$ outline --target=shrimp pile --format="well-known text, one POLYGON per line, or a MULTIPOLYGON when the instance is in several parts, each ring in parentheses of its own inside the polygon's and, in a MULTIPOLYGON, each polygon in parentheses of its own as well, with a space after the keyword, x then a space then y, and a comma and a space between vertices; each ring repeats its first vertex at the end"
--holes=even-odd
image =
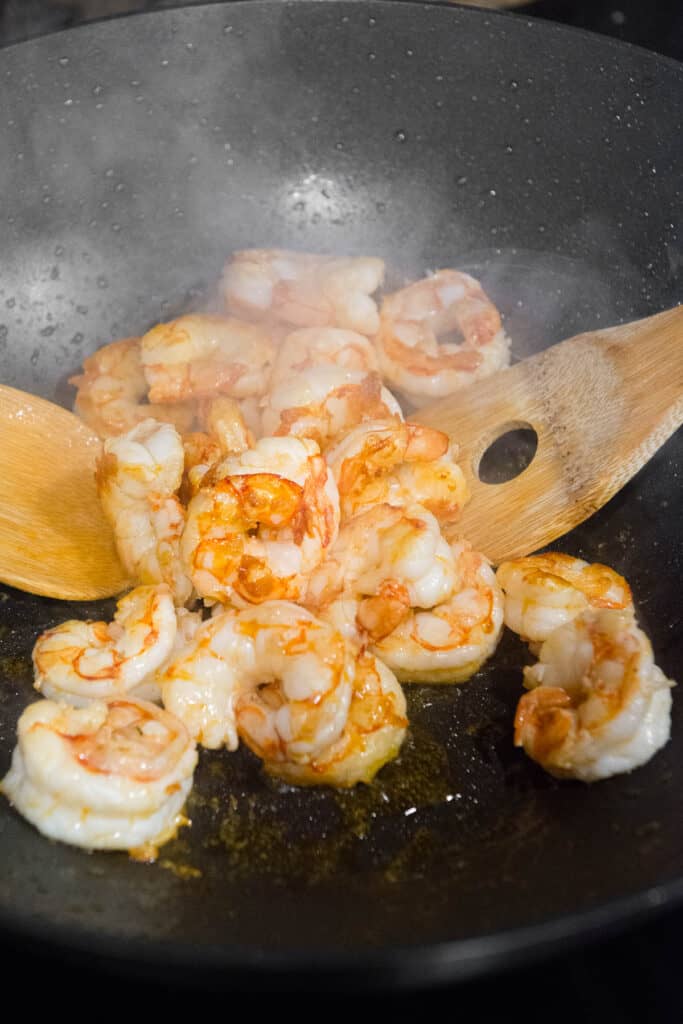
POLYGON ((505 625, 529 643, 539 662, 525 670, 513 741, 552 774, 591 781, 644 764, 669 738, 670 682, 654 663, 650 644, 636 622, 630 588, 614 570, 553 553, 492 566, 457 530, 461 512, 470 497, 454 438, 404 419, 410 404, 446 395, 508 364, 510 344, 497 310, 474 277, 448 268, 384 294, 385 262, 374 257, 342 258, 280 250, 243 250, 229 258, 209 306, 98 349, 75 378, 75 409, 103 439, 95 480, 132 589, 119 600, 112 621, 67 621, 38 636, 33 653, 34 685, 42 696, 21 715, 13 761, 1 788, 20 813, 48 836, 85 848, 126 849, 148 860, 179 829, 197 758, 196 747, 231 752, 243 744, 259 758, 266 773, 290 785, 349 787, 370 783, 382 766, 399 755, 409 724, 403 684, 465 684, 493 656, 505 625))

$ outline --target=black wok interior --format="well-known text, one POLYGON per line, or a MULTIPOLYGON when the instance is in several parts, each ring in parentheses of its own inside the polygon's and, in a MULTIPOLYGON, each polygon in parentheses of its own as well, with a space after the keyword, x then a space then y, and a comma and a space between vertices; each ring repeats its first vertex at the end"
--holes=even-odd
MULTIPOLYGON (((186 309, 212 284, 230 250, 253 245, 384 256, 395 280, 447 265, 477 274, 503 312, 516 360, 573 333, 657 312, 681 300, 680 179, 683 79, 680 66, 650 53, 549 24, 469 9, 410 3, 256 0, 165 11, 99 23, 9 48, 0 54, 0 380, 68 403, 67 378, 96 347, 186 309)), ((591 786, 553 781, 512 746, 511 723, 527 652, 508 633, 490 664, 464 687, 408 687, 411 732, 399 759, 353 793, 289 789, 267 781, 250 753, 202 753, 190 807, 192 827, 162 849, 157 865, 141 865, 120 854, 90 854, 45 840, 3 801, 0 805, 0 923, 6 930, 122 958, 268 970, 322 963, 358 972, 408 962, 422 970, 462 977, 555 940, 679 899, 683 889, 683 720, 675 692, 671 743, 643 769, 591 786)), ((681 677, 681 438, 680 431, 606 508, 555 546, 611 565, 631 581, 639 615, 665 674, 681 677)), ((33 698, 30 652, 38 632, 68 617, 107 617, 111 603, 68 605, 0 587, 0 774, 8 767, 18 715, 33 698)))

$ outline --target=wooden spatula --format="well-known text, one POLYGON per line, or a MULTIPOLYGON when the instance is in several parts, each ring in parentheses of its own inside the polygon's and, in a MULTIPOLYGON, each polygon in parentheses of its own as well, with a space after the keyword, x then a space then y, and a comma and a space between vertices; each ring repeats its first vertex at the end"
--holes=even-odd
POLYGON ((495 564, 537 550, 573 528, 603 506, 649 459, 683 422, 683 305, 643 320, 573 337, 411 415, 411 419, 447 432, 459 447, 458 461, 465 473, 473 496, 456 528, 495 564), (519 427, 533 429, 539 439, 534 459, 520 475, 502 484, 483 483, 478 472, 482 456, 497 438, 519 427))
POLYGON ((112 530, 101 509, 94 481, 95 461, 101 447, 100 439, 76 416, 53 403, 6 386, 0 386, 0 581, 43 596, 77 600, 97 599, 121 593, 129 584, 117 557, 112 530))

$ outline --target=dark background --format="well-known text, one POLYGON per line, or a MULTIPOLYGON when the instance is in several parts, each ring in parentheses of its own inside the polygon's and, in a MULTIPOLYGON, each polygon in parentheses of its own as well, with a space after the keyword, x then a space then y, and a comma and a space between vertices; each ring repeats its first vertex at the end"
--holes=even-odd
MULTIPOLYGON (((478 1020, 509 1018, 556 1024, 561 1021, 644 1022, 683 1022, 683 972, 681 965, 683 910, 671 909, 620 933, 602 936, 517 969, 463 985, 415 992, 428 1014, 440 998, 439 1010, 451 1017, 475 1014, 478 1020)), ((117 967, 83 957, 66 961, 54 950, 18 947, 12 937, 0 935, 0 959, 6 998, 21 976, 22 1008, 38 1009, 40 1004, 81 1016, 106 1009, 139 1016, 141 999, 151 1002, 154 1014, 190 1007, 197 1013, 245 1014, 262 1011, 261 994, 268 986, 251 979, 238 988, 232 980, 211 977, 194 984, 175 973, 153 978, 121 974, 117 967), (230 989, 251 992, 250 1002, 230 1000, 230 989)), ((513 14, 554 20, 634 43, 683 61, 683 0, 541 0, 514 8, 513 14)), ((0 45, 68 27, 105 15, 176 6, 167 0, 0 0, 0 45)), ((303 1005, 298 995, 280 995, 279 1008, 324 1019, 331 1011, 322 992, 303 1005)), ((322 987, 344 991, 338 980, 319 978, 322 987)), ((367 994, 357 994, 355 1005, 359 1008, 369 1000, 367 994)), ((387 993, 378 995, 385 1004, 387 993)))

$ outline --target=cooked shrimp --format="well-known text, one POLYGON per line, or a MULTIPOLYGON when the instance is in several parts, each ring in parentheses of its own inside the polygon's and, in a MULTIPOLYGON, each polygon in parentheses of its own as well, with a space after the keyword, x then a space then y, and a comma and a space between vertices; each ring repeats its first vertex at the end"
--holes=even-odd
POLYGON ((312 438, 324 449, 341 435, 363 421, 378 419, 403 419, 401 408, 394 396, 384 387, 378 374, 344 370, 329 366, 323 366, 309 370, 305 375, 295 377, 275 387, 263 401, 262 428, 265 433, 276 436, 289 435, 312 438))
POLYGON ((239 693, 235 706, 239 737, 275 772, 285 763, 308 765, 324 755, 342 734, 347 722, 353 690, 353 654, 340 634, 329 625, 299 606, 285 601, 271 601, 236 614, 235 629, 243 641, 239 664, 239 693))
POLYGON ((171 593, 165 585, 138 587, 119 600, 113 622, 70 620, 44 632, 38 639, 33 650, 36 689, 49 698, 82 707, 94 700, 109 699, 132 692, 147 680, 168 657, 173 649, 177 629, 175 610, 171 593))
POLYGON ((126 849, 149 860, 156 856, 156 848, 174 836, 181 825, 187 823, 181 812, 191 786, 198 753, 184 726, 174 716, 151 703, 126 698, 75 708, 44 699, 28 706, 18 721, 18 741, 9 771, 1 783, 1 789, 18 811, 47 837, 88 849, 126 849))
POLYGON ((393 505, 421 504, 436 516, 442 524, 456 521, 470 495, 462 471, 454 460, 454 454, 447 435, 435 429, 411 423, 379 420, 362 423, 350 431, 326 451, 326 458, 338 484, 342 520, 348 519, 376 504, 385 503, 393 505))
POLYGON ((452 594, 457 580, 457 569, 450 547, 442 536, 435 516, 420 506, 396 507, 383 504, 349 520, 342 528, 326 559, 311 575, 304 602, 343 634, 348 642, 361 646, 388 635, 417 608, 430 608, 443 602, 452 594))
POLYGON ((538 663, 524 669, 524 684, 530 691, 520 699, 515 718, 515 743, 554 776, 576 778, 588 782, 631 770, 645 763, 667 742, 670 732, 671 682, 655 664, 649 639, 637 626, 632 612, 607 609, 589 609, 553 631, 541 647, 538 663))
POLYGON ((233 751, 238 745, 234 706, 239 678, 238 665, 241 638, 235 627, 235 611, 223 610, 197 627, 186 645, 182 647, 157 675, 164 706, 183 722, 191 735, 204 747, 214 749, 224 746, 233 751))
POLYGON ((210 468, 224 457, 240 454, 254 445, 254 437, 245 420, 240 405, 236 400, 223 396, 199 404, 199 417, 205 427, 205 431, 186 434, 182 439, 184 454, 184 476, 180 491, 181 500, 188 501, 198 490, 204 477, 210 468))
POLYGON ((113 527, 118 551, 122 564, 131 577, 142 583, 167 582, 178 605, 184 604, 191 596, 192 586, 181 564, 179 543, 185 520, 184 510, 175 494, 182 480, 184 453, 180 437, 171 425, 147 419, 126 434, 105 441, 102 455, 98 461, 96 475, 98 493, 106 515, 113 527))
POLYGON ((83 373, 70 378, 70 383, 77 387, 74 410, 101 438, 108 438, 130 430, 139 423, 151 417, 163 422, 170 422, 182 432, 190 429, 194 416, 194 408, 189 404, 166 405, 145 403, 147 383, 143 369, 138 338, 125 338, 106 345, 84 360, 83 373))
POLYGON ((289 783, 297 785, 329 785, 341 788, 349 788, 360 782, 369 783, 383 765, 397 756, 406 734, 407 722, 405 696, 396 678, 387 666, 366 651, 355 658, 353 691, 346 724, 339 738, 313 760, 304 764, 289 760, 265 762, 269 772, 289 783))
POLYGON ((380 313, 380 326, 376 338, 381 372, 386 381, 414 403, 451 394, 459 388, 508 365, 509 359, 509 341, 502 327, 498 311, 474 278, 455 270, 442 270, 384 298, 380 313), (461 335, 461 340, 449 340, 454 333, 461 335))
POLYGON ((400 682, 442 683, 460 683, 469 679, 496 650, 503 626, 503 598, 489 563, 466 542, 461 540, 451 546, 457 573, 457 581, 449 598, 427 609, 413 608, 390 633, 377 639, 370 649, 390 667, 400 682))
POLYGON ((336 328, 314 328, 302 328, 288 334, 277 350, 271 380, 271 388, 322 366, 332 366, 342 370, 365 373, 378 372, 379 368, 377 354, 371 341, 364 335, 353 331, 336 328))
POLYGON ((333 478, 314 441, 282 437, 260 439, 251 450, 223 460, 209 471, 200 489, 188 506, 187 521, 181 544, 183 560, 200 596, 225 603, 261 602, 275 597, 297 600, 304 591, 307 576, 322 560, 337 534, 339 519, 338 492, 333 478))
POLYGON ((255 438, 246 421, 242 406, 238 400, 225 396, 218 396, 200 403, 199 410, 199 417, 207 433, 212 437, 216 439, 224 456, 238 454, 253 446, 255 438))
POLYGON ((141 340, 142 362, 151 400, 172 403, 224 393, 237 398, 263 394, 267 386, 274 349, 269 333, 259 326, 223 316, 196 313, 185 315, 175 320, 157 325, 145 334, 141 340))
POLYGON ((228 310, 233 314, 255 320, 266 320, 298 327, 338 327, 373 336, 379 325, 376 303, 372 296, 382 283, 384 275, 384 263, 380 258, 340 258, 282 250, 251 250, 236 252, 225 267, 222 283, 223 294, 228 310))
POLYGON ((545 641, 554 630, 589 608, 627 609, 632 607, 632 596, 626 580, 609 567, 598 563, 590 564, 580 559, 556 552, 549 552, 502 563, 497 570, 497 580, 505 595, 505 624, 525 640, 535 643, 545 641))

